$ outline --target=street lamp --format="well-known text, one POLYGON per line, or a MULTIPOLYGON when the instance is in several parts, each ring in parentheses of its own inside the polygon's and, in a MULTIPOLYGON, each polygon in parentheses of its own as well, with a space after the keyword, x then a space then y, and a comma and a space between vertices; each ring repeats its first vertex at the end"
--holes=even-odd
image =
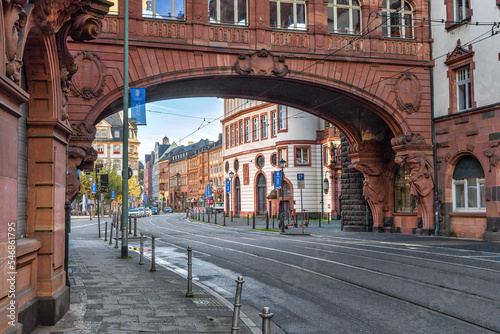
POLYGON ((285 165, 286 167, 286 162, 283 158, 278 162, 279 166, 281 169, 281 223, 282 233, 284 233, 284 204, 284 176, 283 172, 285 165))
POLYGON ((329 172, 331 176, 331 172, 330 170, 326 170, 325 173, 325 177, 323 181, 323 185, 324 193, 327 194, 328 194, 329 190, 329 182, 327 176, 329 172))
POLYGON ((232 179, 234 178, 234 174, 235 174, 232 170, 229 174, 230 182, 230 206, 231 218, 231 222, 233 222, 233 214, 232 191, 233 186, 232 185, 232 179))

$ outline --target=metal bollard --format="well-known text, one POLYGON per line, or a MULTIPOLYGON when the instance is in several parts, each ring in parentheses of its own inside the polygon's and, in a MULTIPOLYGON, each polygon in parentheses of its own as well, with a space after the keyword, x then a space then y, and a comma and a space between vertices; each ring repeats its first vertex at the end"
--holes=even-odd
POLYGON ((215 214, 214 223, 217 224, 217 211, 215 211, 215 214))
POLYGON ((188 256, 188 277, 186 297, 193 297, 194 295, 192 289, 192 248, 190 247, 187 248, 188 256))
POLYGON ((211 216, 209 212, 207 216, 208 218, 207 222, 208 221, 209 224, 210 222, 210 216, 211 216))
POLYGON ((255 229, 255 212, 253 212, 252 215, 252 220, 253 220, 252 224, 252 228, 255 229))
POLYGON ((319 219, 319 228, 323 227, 321 226, 321 222, 323 217, 323 213, 321 213, 319 219))
POLYGON ((226 226, 226 214, 227 213, 223 212, 223 226, 226 226))
POLYGON ((152 250, 152 255, 151 259, 152 261, 152 265, 150 271, 156 271, 155 262, 155 236, 153 235, 151 236, 152 242, 152 247, 151 252, 152 250))
POLYGON ((110 231, 109 244, 112 245, 112 239, 113 229, 114 223, 111 223, 110 227, 110 231))
POLYGON ((328 225, 330 225, 330 213, 327 214, 328 219, 328 223, 327 221, 328 225))
POLYGON ((139 265, 144 265, 143 259, 144 253, 144 246, 143 233, 141 233, 140 236, 140 256, 139 265))
POLYGON ((205 211, 203 211, 202 214, 202 221, 205 222, 205 211))
POLYGON ((98 221, 98 231, 99 229, 98 233, 98 237, 101 238, 101 230, 100 221, 98 221))
POLYGON ((137 217, 134 217, 134 232, 133 236, 137 236, 137 217))
POLYGON ((249 226, 249 214, 247 214, 247 226, 249 226))
POLYGON ((231 332, 231 334, 237 334, 239 329, 239 318, 240 314, 241 302, 242 286, 245 281, 243 280, 243 276, 239 276, 235 281, 237 283, 236 290, 233 313, 231 332))
POLYGON ((106 243, 107 239, 107 223, 108 223, 106 220, 105 225, 104 240, 106 243))
POLYGON ((266 230, 269 230, 269 216, 267 212, 266 215, 266 230))
POLYGON ((119 230, 118 223, 117 221, 116 232, 116 237, 115 248, 118 248, 118 242, 119 230))
POLYGON ((271 334, 271 318, 272 318, 274 314, 272 313, 271 312, 269 307, 264 307, 259 315, 262 319, 262 334, 271 334))
POLYGON ((130 217, 128 217, 129 219, 128 234, 132 234, 132 217, 128 216, 130 217))
POLYGON ((190 211, 186 210, 186 220, 188 218, 189 212, 190 211))
POLYGON ((273 218, 272 227, 274 230, 275 226, 275 216, 273 213, 272 218, 273 218))
POLYGON ((231 222, 233 222, 233 212, 232 210, 230 214, 231 222))

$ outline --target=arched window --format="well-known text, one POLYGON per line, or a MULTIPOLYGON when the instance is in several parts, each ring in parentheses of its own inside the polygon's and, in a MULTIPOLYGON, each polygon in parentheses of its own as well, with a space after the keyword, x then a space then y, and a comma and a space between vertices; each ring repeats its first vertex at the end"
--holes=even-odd
POLYGON ((247 5, 246 0, 208 0, 209 15, 209 19, 210 23, 236 24, 239 25, 247 25, 247 5))
POLYGON ((394 185, 394 202, 395 212, 412 213, 417 213, 417 205, 416 200, 414 196, 410 194, 410 187, 409 182, 410 174, 407 168, 398 168, 395 176, 394 185))
POLYGON ((384 0, 382 4, 382 32, 384 36, 390 37, 413 38, 412 9, 408 2, 403 0, 384 0))
POLYGON ((278 28, 287 29, 306 30, 306 4, 305 0, 270 0, 270 23, 271 27, 278 28))
POLYGON ((465 156, 460 159, 455 168, 453 175, 453 211, 486 211, 485 198, 485 184, 483 168, 477 159, 471 156, 465 156))
POLYGON ((361 33, 361 8, 358 0, 328 0, 328 28, 329 32, 357 34, 361 33))

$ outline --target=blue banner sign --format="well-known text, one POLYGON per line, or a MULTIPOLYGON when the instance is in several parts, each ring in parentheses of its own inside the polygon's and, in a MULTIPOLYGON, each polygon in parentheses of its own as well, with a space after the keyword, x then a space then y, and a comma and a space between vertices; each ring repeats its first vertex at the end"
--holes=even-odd
POLYGON ((111 199, 115 199, 115 191, 111 191, 111 199))
POLYGON ((131 112, 130 123, 137 125, 146 125, 146 93, 145 88, 130 88, 131 102, 131 112))
POLYGON ((212 192, 210 185, 209 187, 208 185, 205 191, 205 196, 206 198, 211 196, 212 192))
POLYGON ((282 172, 280 171, 275 171, 274 174, 274 188, 276 189, 280 189, 282 185, 282 172))
POLYGON ((226 194, 231 192, 231 180, 226 180, 226 184, 225 182, 226 188, 226 194))
POLYGON ((92 193, 96 193, 96 183, 92 183, 92 188, 91 186, 92 190, 91 189, 92 193))
POLYGON ((133 201, 133 195, 131 193, 130 197, 130 201, 133 201))

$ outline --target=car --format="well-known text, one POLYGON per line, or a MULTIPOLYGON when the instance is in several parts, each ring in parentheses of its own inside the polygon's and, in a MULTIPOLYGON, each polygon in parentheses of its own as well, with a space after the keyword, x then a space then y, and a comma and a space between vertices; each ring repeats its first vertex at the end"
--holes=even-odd
POLYGON ((216 212, 223 212, 224 210, 224 202, 215 202, 214 207, 213 205, 213 210, 216 212))
POLYGON ((159 213, 158 208, 156 207, 152 207, 151 209, 151 213, 154 215, 158 215, 159 213))
POLYGON ((145 210, 147 216, 151 216, 152 214, 152 212, 150 208, 146 207, 145 210))
POLYGON ((143 208, 138 208, 138 209, 140 213, 140 217, 145 217, 146 215, 145 209, 143 208))
POLYGON ((128 216, 131 217, 140 217, 140 213, 138 209, 130 209, 128 213, 128 216))
POLYGON ((166 213, 173 213, 173 209, 170 207, 165 207, 163 211, 166 213))

